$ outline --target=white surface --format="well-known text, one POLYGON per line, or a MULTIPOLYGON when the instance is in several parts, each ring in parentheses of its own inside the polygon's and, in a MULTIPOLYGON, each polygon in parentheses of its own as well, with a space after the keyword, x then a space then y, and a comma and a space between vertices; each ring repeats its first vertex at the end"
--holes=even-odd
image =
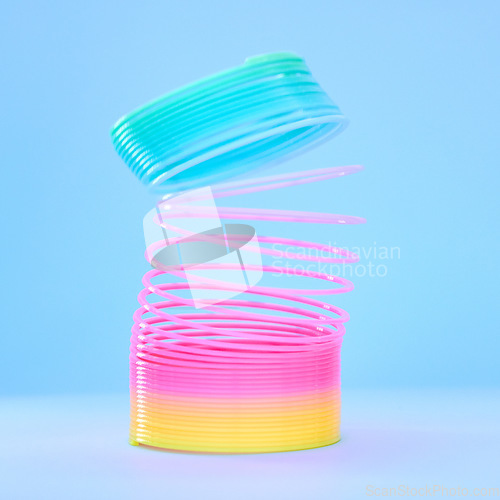
POLYGON ((167 452, 127 445, 128 395, 13 398, 0 400, 0 422, 3 434, 0 459, 1 498, 12 499, 173 499, 317 499, 344 500, 370 498, 368 485, 378 488, 423 487, 467 488, 471 498, 475 488, 500 488, 500 390, 350 391, 345 390, 343 396, 343 440, 337 445, 313 450, 273 454, 233 455, 205 455, 167 452))

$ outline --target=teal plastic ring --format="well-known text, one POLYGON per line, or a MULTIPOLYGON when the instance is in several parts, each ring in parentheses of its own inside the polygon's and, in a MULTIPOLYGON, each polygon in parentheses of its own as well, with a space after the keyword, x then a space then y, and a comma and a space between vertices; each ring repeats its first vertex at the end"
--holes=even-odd
POLYGON ((249 58, 242 65, 203 79, 162 96, 121 118, 112 128, 111 135, 115 149, 136 176, 154 191, 166 194, 215 184, 285 159, 343 130, 347 124, 346 118, 316 82, 302 58, 289 53, 277 53, 249 58))

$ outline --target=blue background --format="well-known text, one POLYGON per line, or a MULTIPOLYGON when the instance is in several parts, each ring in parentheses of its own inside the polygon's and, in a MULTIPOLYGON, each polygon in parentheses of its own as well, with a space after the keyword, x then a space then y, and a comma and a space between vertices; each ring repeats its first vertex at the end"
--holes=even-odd
POLYGON ((8 2, 0 19, 2 122, 2 299, 4 323, 2 343, 2 393, 11 395, 127 391, 128 381, 128 349, 131 321, 144 270, 142 217, 156 201, 125 167, 110 145, 109 128, 121 115, 163 93, 205 75, 242 63, 246 56, 287 49, 304 57, 316 78, 350 119, 348 130, 331 142, 291 162, 280 170, 362 163, 367 170, 348 178, 254 197, 252 205, 361 215, 368 219, 367 226, 303 228, 313 240, 366 248, 386 246, 400 248, 400 259, 373 261, 388 267, 384 278, 354 278, 357 290, 335 301, 351 313, 343 354, 343 387, 490 387, 499 385, 498 256, 498 150, 500 101, 498 92, 500 33, 498 26, 500 3, 492 1, 352 2, 285 1, 223 2, 59 2, 8 2))

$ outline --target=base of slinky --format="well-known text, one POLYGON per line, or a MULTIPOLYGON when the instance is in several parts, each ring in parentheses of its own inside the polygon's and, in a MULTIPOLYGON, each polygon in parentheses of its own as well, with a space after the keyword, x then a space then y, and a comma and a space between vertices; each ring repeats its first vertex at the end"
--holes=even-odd
POLYGON ((312 347, 297 360, 297 356, 277 354, 273 365, 262 355, 253 363, 234 362, 219 363, 197 362, 195 366, 169 366, 170 358, 151 355, 152 361, 145 362, 132 352, 130 370, 130 444, 185 452, 238 454, 295 451, 327 446, 340 441, 341 400, 340 379, 340 341, 312 347), (156 362, 165 359, 164 365, 156 362))
POLYGON ((327 446, 340 441, 340 387, 314 393, 265 398, 207 398, 166 395, 154 397, 144 391, 131 390, 131 421, 129 441, 131 445, 141 445, 170 450, 204 453, 259 453, 293 451, 327 446))
POLYGON ((177 452, 186 452, 206 454, 244 454, 267 453, 272 453, 298 451, 319 448, 332 445, 337 443, 341 440, 339 435, 338 437, 321 443, 286 446, 287 445, 275 446, 267 448, 259 447, 252 447, 240 448, 236 451, 231 447, 219 447, 216 449, 193 445, 194 446, 173 447, 175 446, 161 446, 157 444, 152 444, 145 442, 139 442, 129 438, 129 444, 133 446, 145 446, 143 447, 166 451, 177 452))

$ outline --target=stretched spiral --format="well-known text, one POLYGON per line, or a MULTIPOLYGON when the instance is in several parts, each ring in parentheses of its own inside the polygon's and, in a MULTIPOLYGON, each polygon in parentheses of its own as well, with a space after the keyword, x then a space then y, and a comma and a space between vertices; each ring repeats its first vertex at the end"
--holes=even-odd
MULTIPOLYGON (((300 267, 283 267, 275 265, 245 266, 247 271, 260 270, 266 273, 305 277, 326 281, 329 286, 305 289, 253 286, 242 290, 240 285, 190 274, 190 265, 174 264, 147 272, 143 279, 144 289, 139 295, 140 307, 134 316, 130 363, 132 413, 130 442, 166 448, 196 451, 237 452, 286 451, 332 444, 340 439, 340 349, 348 315, 344 310, 316 297, 348 292, 354 287, 349 280, 300 267), (209 290, 215 297, 220 290, 234 289, 243 295, 197 309, 193 299, 182 297, 178 293, 194 287, 209 290), (183 276, 192 278, 189 283, 180 280, 183 276)), ((284 247, 289 259, 334 264, 356 263, 358 256, 344 249, 300 240, 258 235, 260 254, 278 257, 284 247), (316 251, 314 256, 299 249, 316 251)), ((290 174, 219 186, 213 190, 215 198, 263 189, 281 187, 344 175, 357 171, 362 167, 353 166, 318 170, 313 173, 290 174)), ((221 219, 285 221, 348 224, 365 222, 359 217, 280 210, 275 211, 240 208, 221 208, 218 213, 221 219)), ((156 222, 168 226, 169 218, 199 218, 206 215, 203 209, 186 205, 160 212, 156 222)), ((238 268, 238 264, 216 262, 197 264, 196 269, 213 269, 219 271, 238 268)), ((236 233, 242 224, 236 224, 234 233, 229 230, 219 242, 224 246, 229 238, 235 245, 247 235, 236 233)), ((187 239, 185 234, 174 240, 158 242, 155 249, 156 255, 164 248, 180 244, 187 239)))
POLYGON ((279 53, 250 58, 242 65, 209 77, 162 96, 121 118, 110 131, 113 144, 119 155, 141 182, 164 197, 145 218, 146 258, 153 268, 145 274, 132 330, 130 360, 131 421, 130 443, 178 450, 239 453, 285 451, 324 446, 340 440, 340 351, 348 314, 322 298, 352 290, 353 284, 347 279, 314 270, 304 264, 344 264, 358 262, 358 256, 344 249, 309 241, 258 234, 252 224, 257 221, 292 222, 299 224, 357 224, 365 221, 358 217, 298 211, 216 206, 214 200, 312 182, 320 182, 359 171, 360 166, 313 169, 303 172, 255 178, 255 172, 315 146, 345 129, 347 119, 318 84, 303 59, 293 54, 279 53), (277 287, 276 273, 288 281, 307 278, 310 288, 277 287), (288 259, 300 265, 283 267, 267 260, 281 256, 284 248, 288 259), (274 278, 274 286, 263 285, 274 278))

